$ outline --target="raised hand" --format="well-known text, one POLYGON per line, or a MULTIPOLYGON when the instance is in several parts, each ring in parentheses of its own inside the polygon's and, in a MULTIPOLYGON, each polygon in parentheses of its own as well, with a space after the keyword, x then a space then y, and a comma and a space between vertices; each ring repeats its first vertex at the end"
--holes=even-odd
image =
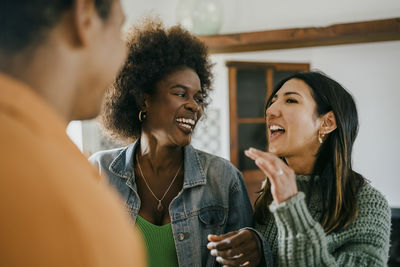
POLYGON ((297 187, 295 174, 293 170, 288 166, 278 157, 274 154, 262 151, 252 148, 245 151, 245 155, 254 160, 256 165, 259 167, 268 178, 271 183, 271 193, 276 203, 278 204, 287 200, 298 194, 298 190, 297 187))

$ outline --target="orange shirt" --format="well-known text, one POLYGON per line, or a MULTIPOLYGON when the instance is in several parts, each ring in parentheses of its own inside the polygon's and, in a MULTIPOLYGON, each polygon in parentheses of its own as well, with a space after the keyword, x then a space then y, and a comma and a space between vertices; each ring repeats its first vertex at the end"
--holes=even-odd
POLYGON ((105 183, 101 181, 96 171, 65 134, 66 123, 29 87, 11 78, 0 73, 0 230, 0 266, 105 266, 109 267, 130 266, 144 266, 145 258, 143 245, 116 193, 105 183))

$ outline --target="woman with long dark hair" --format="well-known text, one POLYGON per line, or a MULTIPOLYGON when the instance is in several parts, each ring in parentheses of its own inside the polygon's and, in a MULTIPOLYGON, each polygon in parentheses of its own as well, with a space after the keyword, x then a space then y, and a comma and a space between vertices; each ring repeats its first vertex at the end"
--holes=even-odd
MULTIPOLYGON (((352 169, 351 155, 353 146, 358 130, 358 117, 355 103, 352 97, 340 84, 323 74, 315 72, 293 74, 279 83, 266 104, 266 118, 268 153, 251 148, 245 152, 265 174, 267 178, 255 206, 256 228, 270 244, 276 266, 385 266, 388 258, 390 231, 390 209, 384 196, 371 186, 366 179, 352 169)), ((232 234, 224 236, 209 236, 210 243, 208 245, 212 255, 217 256, 217 261, 226 265, 237 266, 244 263, 240 259, 247 251, 245 246, 258 241, 253 238, 243 239, 232 234)), ((255 266, 251 262, 246 266, 255 266)))

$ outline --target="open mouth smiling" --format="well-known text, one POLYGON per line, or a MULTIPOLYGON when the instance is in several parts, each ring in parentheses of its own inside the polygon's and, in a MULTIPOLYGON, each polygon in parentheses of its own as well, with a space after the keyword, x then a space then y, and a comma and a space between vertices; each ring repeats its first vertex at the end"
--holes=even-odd
POLYGON ((188 131, 192 132, 193 131, 196 124, 196 122, 195 120, 190 118, 186 118, 180 117, 181 118, 177 118, 176 121, 180 127, 182 127, 188 131))
POLYGON ((270 136, 270 140, 273 140, 277 138, 285 133, 285 129, 282 127, 278 125, 271 125, 269 126, 270 136))

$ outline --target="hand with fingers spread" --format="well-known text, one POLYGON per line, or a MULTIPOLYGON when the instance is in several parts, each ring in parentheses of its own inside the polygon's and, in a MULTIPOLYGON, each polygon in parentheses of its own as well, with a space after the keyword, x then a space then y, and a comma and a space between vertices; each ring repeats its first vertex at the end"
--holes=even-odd
POLYGON ((217 257, 217 262, 225 266, 256 266, 259 264, 261 257, 261 250, 258 239, 257 235, 252 231, 247 229, 242 229, 244 230, 235 231, 222 235, 209 235, 208 238, 209 242, 207 248, 211 250, 210 254, 217 257))
POLYGON ((252 148, 245 151, 245 155, 254 160, 256 165, 259 167, 268 178, 271 184, 271 193, 276 203, 278 204, 287 200, 297 195, 298 191, 296 180, 295 172, 288 166, 278 157, 274 154, 262 151, 252 148))

